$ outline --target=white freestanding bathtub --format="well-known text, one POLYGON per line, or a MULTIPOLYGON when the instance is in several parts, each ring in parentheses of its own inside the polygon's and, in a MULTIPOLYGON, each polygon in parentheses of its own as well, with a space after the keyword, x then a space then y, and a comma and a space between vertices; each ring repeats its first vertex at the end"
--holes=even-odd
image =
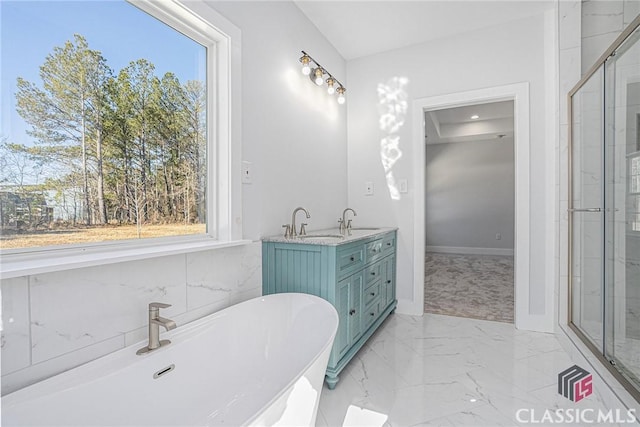
POLYGON ((290 293, 270 295, 253 299, 228 308, 161 335, 172 340, 171 344, 142 356, 136 356, 136 350, 146 343, 140 343, 8 395, 2 397, 2 426, 159 426, 276 425, 299 426, 314 425, 326 367, 338 323, 338 316, 332 305, 320 298, 311 295, 290 293))

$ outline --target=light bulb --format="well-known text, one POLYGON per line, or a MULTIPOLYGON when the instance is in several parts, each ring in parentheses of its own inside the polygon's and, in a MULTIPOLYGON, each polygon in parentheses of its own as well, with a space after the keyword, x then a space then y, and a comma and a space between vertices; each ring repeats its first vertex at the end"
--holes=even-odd
POLYGON ((332 95, 333 94, 335 93, 335 89, 334 85, 335 81, 332 77, 330 77, 326 80, 328 88, 327 89, 328 94, 332 95))
POLYGON ((344 87, 340 86, 340 87, 336 89, 336 90, 338 94, 337 102, 340 104, 344 104, 346 100, 344 94, 344 93, 346 90, 344 87))
POLYGON ((323 76, 324 72, 322 68, 319 67, 315 69, 314 74, 314 83, 319 86, 321 86, 324 82, 323 76))
POLYGON ((304 75, 310 75, 311 71, 310 62, 310 58, 309 56, 305 54, 300 59, 301 64, 302 62, 302 68, 301 70, 304 75))

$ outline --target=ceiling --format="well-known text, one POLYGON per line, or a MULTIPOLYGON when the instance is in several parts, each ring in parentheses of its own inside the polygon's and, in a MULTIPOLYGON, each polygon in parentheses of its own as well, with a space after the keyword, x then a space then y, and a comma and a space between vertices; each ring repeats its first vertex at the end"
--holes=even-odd
POLYGON ((298 0, 294 2, 325 36, 345 59, 349 60, 479 29, 538 14, 554 6, 555 2, 547 0, 460 0, 368 1, 338 1, 298 0))
POLYGON ((427 144, 438 144, 503 139, 512 141, 514 133, 514 106, 513 101, 503 101, 460 107, 425 112, 425 131, 427 144), (475 119, 471 119, 475 115, 479 117, 475 119))

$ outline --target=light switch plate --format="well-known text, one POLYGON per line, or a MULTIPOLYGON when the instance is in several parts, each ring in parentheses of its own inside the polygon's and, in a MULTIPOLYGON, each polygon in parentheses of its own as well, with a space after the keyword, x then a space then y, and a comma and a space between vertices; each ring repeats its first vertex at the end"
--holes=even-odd
POLYGON ((401 193, 407 193, 408 191, 408 180, 406 179, 399 179, 398 182, 398 187, 399 187, 398 191, 401 193))

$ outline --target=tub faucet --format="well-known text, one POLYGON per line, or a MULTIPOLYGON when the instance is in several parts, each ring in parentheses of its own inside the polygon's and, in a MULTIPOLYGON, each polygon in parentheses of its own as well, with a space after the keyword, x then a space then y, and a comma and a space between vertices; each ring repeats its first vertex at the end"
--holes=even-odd
POLYGON ((149 317, 148 324, 149 338, 148 345, 140 349, 135 353, 139 355, 147 353, 163 346, 170 344, 170 340, 160 340, 159 338, 160 334, 159 327, 162 326, 168 331, 176 328, 176 323, 172 320, 160 317, 159 312, 160 308, 166 308, 171 307, 171 305, 157 302, 153 302, 149 304, 149 317))
POLYGON ((346 215, 349 210, 353 213, 353 216, 357 216, 357 213, 351 208, 347 208, 343 211, 342 218, 338 220, 339 224, 339 229, 341 234, 345 234, 345 232, 349 231, 350 233, 351 229, 351 220, 350 218, 347 222, 346 215))
MULTIPOLYGON (((297 207, 293 212, 289 231, 289 235, 290 237, 294 237, 298 236, 298 233, 296 229, 296 225, 295 221, 297 212, 301 210, 306 214, 306 219, 310 218, 310 215, 306 209, 302 207, 297 207)), ((306 223, 303 223, 301 226, 299 235, 306 235, 306 231, 305 229, 306 223)))

